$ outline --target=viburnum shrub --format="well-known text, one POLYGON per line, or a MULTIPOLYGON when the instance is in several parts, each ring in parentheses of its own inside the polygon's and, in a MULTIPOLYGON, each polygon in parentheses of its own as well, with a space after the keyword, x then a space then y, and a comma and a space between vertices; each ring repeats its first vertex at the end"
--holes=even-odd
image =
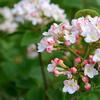
POLYGON ((49 53, 61 51, 65 54, 66 54, 66 59, 62 59, 64 58, 62 57, 52 59, 50 63, 47 68, 48 72, 52 73, 56 76, 64 75, 66 77, 66 81, 65 79, 64 82, 63 92, 67 92, 70 94, 72 94, 76 92, 77 91, 84 90, 88 91, 91 90, 92 84, 92 78, 94 78, 99 74, 100 68, 100 17, 98 16, 93 17, 89 15, 86 16, 77 18, 78 19, 74 19, 71 21, 71 25, 69 22, 66 22, 59 24, 54 23, 50 28, 48 31, 43 33, 43 37, 38 45, 38 52, 42 52, 45 51, 49 53), (67 65, 67 63, 70 59, 72 63, 71 65, 67 65), (81 84, 84 84, 84 89, 83 87, 81 84), (73 62, 72 60, 71 58, 73 58, 73 62))

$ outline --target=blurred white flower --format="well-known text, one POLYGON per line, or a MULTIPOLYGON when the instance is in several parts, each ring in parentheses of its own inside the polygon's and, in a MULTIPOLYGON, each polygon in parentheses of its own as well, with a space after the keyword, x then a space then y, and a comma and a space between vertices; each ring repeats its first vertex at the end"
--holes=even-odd
POLYGON ((33 25, 42 24, 48 23, 50 19, 51 20, 54 20, 60 22, 65 21, 66 19, 66 15, 64 14, 64 10, 60 8, 59 7, 59 6, 55 4, 51 4, 49 0, 21 0, 19 3, 15 4, 13 9, 12 10, 13 13, 16 17, 15 16, 16 20, 16 21, 23 22, 25 21, 23 20, 26 20, 31 21, 33 25))
POLYGON ((97 48, 93 57, 93 61, 98 62, 100 62, 100 48, 98 48, 98 50, 97 48))
POLYGON ((10 8, 4 7, 5 8, 0 8, 0 14, 4 17, 4 21, 0 23, 0 30, 3 31, 10 33, 11 33, 15 32, 18 26, 18 24, 14 21, 14 17, 10 8))
POLYGON ((36 45, 34 44, 30 44, 27 48, 27 57, 31 59, 36 58, 38 55, 38 53, 36 49, 36 45))
POLYGON ((91 78, 92 78, 96 75, 98 75, 98 71, 94 68, 94 65, 90 64, 86 64, 84 68, 84 75, 86 75, 91 78))
POLYGON ((72 79, 68 80, 65 80, 64 83, 63 92, 69 92, 67 93, 72 94, 75 93, 78 89, 79 91, 79 85, 78 85, 76 80, 72 79))
POLYGON ((61 21, 61 22, 65 21, 66 17, 65 13, 64 15, 64 10, 59 8, 59 6, 54 4, 51 4, 47 2, 44 2, 41 6, 42 12, 43 10, 44 15, 50 18, 52 18, 56 21, 61 21))

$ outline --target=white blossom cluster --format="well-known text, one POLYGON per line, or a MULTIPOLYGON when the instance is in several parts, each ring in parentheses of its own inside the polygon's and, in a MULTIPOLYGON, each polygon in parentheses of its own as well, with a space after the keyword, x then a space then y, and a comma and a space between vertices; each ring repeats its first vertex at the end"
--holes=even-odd
POLYGON ((43 52, 43 51, 47 50, 47 52, 51 52, 56 49, 54 47, 59 44, 61 43, 65 43, 67 45, 73 44, 77 42, 78 39, 76 39, 80 36, 83 37, 85 42, 90 43, 96 42, 100 40, 100 17, 97 17, 99 16, 93 18, 90 16, 86 16, 88 17, 82 17, 77 19, 73 19, 71 22, 71 26, 68 21, 65 22, 58 25, 55 23, 52 25, 48 31, 49 32, 45 32, 43 33, 44 37, 43 38, 38 45, 38 50, 39 52, 43 52), (59 39, 61 39, 62 37, 63 41, 59 39))
POLYGON ((5 20, 1 23, 0 24, 0 29, 1 31, 5 31, 9 33, 11 33, 15 32, 18 26, 18 23, 25 23, 23 22, 28 21, 32 22, 33 25, 45 25, 51 22, 51 21, 62 22, 66 21, 67 19, 66 20, 66 15, 63 9, 62 9, 57 5, 52 3, 51 4, 49 0, 21 0, 21 1, 16 4, 15 4, 13 8, 3 7, 5 8, 0 8, 0 15, 2 15, 3 16, 5 20))
POLYGON ((66 15, 64 14, 64 10, 58 7, 60 6, 57 5, 52 3, 51 4, 49 0, 21 0, 19 3, 15 4, 13 10, 12 8, 13 13, 16 17, 16 20, 20 22, 24 22, 26 20, 31 21, 33 25, 47 23, 52 20, 58 21, 58 22, 67 20, 66 19, 66 15))

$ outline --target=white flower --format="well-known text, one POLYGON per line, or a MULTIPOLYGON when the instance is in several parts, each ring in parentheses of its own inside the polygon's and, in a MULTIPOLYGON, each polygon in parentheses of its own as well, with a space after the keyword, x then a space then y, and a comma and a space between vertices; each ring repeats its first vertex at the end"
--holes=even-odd
POLYGON ((87 17, 92 24, 97 30, 99 33, 100 35, 100 17, 98 16, 97 16, 93 18, 91 16, 87 16, 87 17))
POLYGON ((36 58, 38 56, 38 52, 36 50, 36 45, 34 44, 30 44, 27 48, 27 57, 31 59, 36 58))
POLYGON ((92 78, 96 75, 98 75, 98 71, 94 68, 94 65, 90 64, 86 64, 84 70, 84 75, 86 75, 91 78, 92 78))
POLYGON ((12 10, 10 8, 6 7, 2 8, 0 8, 0 14, 4 17, 4 21, 0 23, 0 30, 3 31, 10 33, 11 33, 15 32, 18 26, 19 25, 15 22, 14 17, 12 13, 12 10))
POLYGON ((82 35, 83 33, 85 37, 85 41, 88 42, 94 42, 98 41, 100 37, 99 36, 99 32, 97 30, 92 24, 89 23, 83 27, 83 30, 82 35))
POLYGON ((38 52, 42 52, 46 50, 48 52, 52 52, 53 50, 53 46, 55 45, 55 41, 54 41, 53 37, 44 37, 40 42, 39 44, 38 42, 38 52))
POLYGON ((72 33, 75 34, 79 34, 85 38, 85 42, 89 42, 87 43, 91 42, 95 42, 99 40, 100 38, 100 18, 99 17, 95 17, 93 18, 89 16, 85 17, 81 17, 77 19, 72 20, 72 33))
POLYGON ((0 24, 0 30, 3 31, 10 33, 11 33, 15 32, 17 27, 18 27, 17 23, 6 21, 2 24, 0 24))
POLYGON ((44 49, 46 49, 48 45, 47 40, 47 38, 43 38, 40 42, 39 44, 38 42, 38 52, 42 52, 46 50, 44 49))
POLYGON ((46 36, 51 36, 56 40, 60 42, 62 42, 58 39, 60 38, 63 38, 64 36, 65 40, 69 40, 72 44, 73 43, 77 40, 76 39, 74 34, 70 34, 70 31, 71 27, 68 21, 65 22, 60 24, 59 25, 55 23, 52 25, 51 26, 49 30, 47 31, 49 32, 44 32, 43 35, 46 36))
POLYGON ((66 34, 68 35, 64 36, 65 40, 66 40, 73 44, 76 42, 76 38, 75 34, 69 34, 71 35, 66 34))
POLYGON ((67 93, 72 94, 75 93, 78 89, 79 91, 79 85, 78 85, 76 80, 72 79, 68 80, 65 80, 64 83, 63 92, 69 92, 67 93))
POLYGON ((98 48, 98 50, 97 48, 93 57, 93 61, 98 62, 100 62, 100 48, 98 48))
POLYGON ((47 46, 46 45, 42 43, 38 43, 38 52, 42 52, 45 51, 45 50, 47 46))
POLYGON ((56 66, 53 62, 52 64, 49 64, 47 68, 48 72, 53 72, 56 66))

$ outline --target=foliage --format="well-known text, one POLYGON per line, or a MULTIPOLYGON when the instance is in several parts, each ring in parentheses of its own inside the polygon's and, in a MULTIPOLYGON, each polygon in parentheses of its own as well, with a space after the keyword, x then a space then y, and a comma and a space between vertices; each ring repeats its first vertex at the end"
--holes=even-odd
MULTIPOLYGON (((13 99, 20 100, 44 100, 45 96, 45 93, 43 80, 41 75, 40 64, 38 58, 32 59, 28 59, 27 56, 27 46, 32 43, 36 43, 40 40, 41 36, 41 34, 43 31, 48 29, 52 23, 49 23, 46 27, 42 26, 42 30, 41 31, 39 26, 34 27, 31 24, 26 22, 25 25, 20 25, 17 32, 13 33, 14 34, 9 34, 5 32, 1 32, 0 30, 0 100, 15 100, 13 99)), ((42 54, 46 75, 47 80, 48 84, 48 88, 46 92, 47 96, 48 96, 49 100, 99 100, 100 96, 99 97, 100 92, 99 88, 92 90, 89 92, 85 92, 81 94, 79 93, 73 95, 65 94, 62 93, 62 85, 61 80, 65 80, 62 77, 56 78, 53 76, 48 74, 46 68, 49 61, 54 57, 58 57, 63 54, 60 52, 58 53, 50 54, 44 53, 42 54)), ((75 17, 74 16, 77 11, 81 9, 91 8, 99 12, 100 14, 100 1, 98 0, 53 0, 51 1, 57 4, 62 8, 65 9, 67 15, 69 20, 70 20, 75 17)), ((14 4, 20 0, 0 0, 0 7, 8 6, 9 7, 13 7, 14 4)), ((93 81, 97 82, 98 85, 100 82, 99 78, 98 80, 94 79, 93 81)))

